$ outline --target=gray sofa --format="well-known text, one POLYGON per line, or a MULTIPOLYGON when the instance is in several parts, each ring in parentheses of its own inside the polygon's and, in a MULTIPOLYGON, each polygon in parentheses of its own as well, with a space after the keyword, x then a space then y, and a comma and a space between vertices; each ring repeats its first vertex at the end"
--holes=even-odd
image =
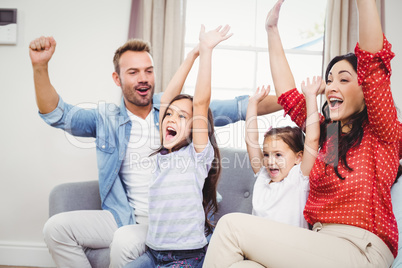
MULTIPOLYGON (((223 199, 219 204, 218 213, 214 216, 217 220, 223 215, 230 212, 240 212, 251 213, 252 206, 251 203, 253 186, 255 180, 246 151, 239 149, 225 148, 221 149, 222 167, 222 173, 218 187, 218 192, 222 195, 223 199)), ((49 199, 49 216, 62 212, 77 210, 100 210, 101 206, 98 183, 98 180, 90 181, 60 184, 51 191, 49 199)), ((100 267, 105 268, 109 267, 109 248, 103 249, 86 249, 86 255, 87 255, 92 267, 96 268, 100 267)))
MULTIPOLYGON (((247 154, 245 150, 229 148, 221 149, 222 163, 222 173, 218 187, 218 191, 222 195, 223 199, 219 204, 219 211, 216 216, 216 220, 226 213, 237 212, 251 213, 252 206, 251 202, 252 198, 252 192, 255 179, 252 172, 247 154)), ((58 213, 75 210, 101 210, 98 181, 91 181, 62 184, 57 186, 51 191, 49 199, 49 215, 51 216, 58 213)), ((86 254, 93 268, 103 267, 105 268, 109 267, 109 248, 103 249, 87 249, 86 254)), ((402 226, 402 178, 400 178, 398 183, 394 184, 391 191, 393 202, 393 207, 399 226, 402 226)), ((393 264, 392 268, 402 268, 402 253, 400 253, 393 264)), ((399 252, 402 252, 401 241, 399 244, 399 252)), ((400 233, 400 240, 402 240, 402 237, 400 233)))

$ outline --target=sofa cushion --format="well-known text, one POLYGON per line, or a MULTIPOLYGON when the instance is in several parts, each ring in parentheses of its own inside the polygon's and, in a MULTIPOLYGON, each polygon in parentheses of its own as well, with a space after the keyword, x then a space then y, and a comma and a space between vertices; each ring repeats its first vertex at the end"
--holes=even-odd
POLYGON ((255 179, 254 174, 251 168, 247 152, 243 149, 225 148, 220 150, 221 154, 222 171, 219 183, 218 184, 218 191, 223 198, 218 207, 218 212, 215 216, 216 222, 223 215, 232 212, 236 212, 251 213, 252 209, 252 195, 255 179))

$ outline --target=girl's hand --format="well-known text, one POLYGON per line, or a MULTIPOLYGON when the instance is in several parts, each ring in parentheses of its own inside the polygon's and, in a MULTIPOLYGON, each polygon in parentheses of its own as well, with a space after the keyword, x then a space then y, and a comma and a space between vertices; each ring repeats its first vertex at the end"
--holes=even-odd
POLYGON ((280 9, 282 4, 283 4, 284 0, 278 0, 274 6, 269 12, 267 15, 265 23, 266 32, 269 28, 273 27, 277 27, 279 16, 280 9))
POLYGON ((321 81, 321 85, 317 93, 317 95, 323 94, 325 92, 326 84, 324 80, 322 78, 321 81))
POLYGON ((259 86, 254 94, 254 95, 249 98, 249 103, 252 103, 257 104, 262 101, 265 97, 267 97, 270 91, 270 87, 269 85, 265 88, 263 85, 261 89, 259 86))
POLYGON ((322 93, 324 87, 322 87, 323 84, 320 76, 313 76, 311 83, 309 78, 307 78, 307 85, 305 81, 302 82, 301 87, 302 91, 305 96, 312 96, 316 97, 318 95, 322 93))
POLYGON ((199 36, 200 44, 200 50, 204 48, 207 49, 213 49, 216 45, 232 36, 234 34, 232 33, 228 34, 229 30, 230 30, 230 26, 226 25, 222 28, 222 26, 220 26, 213 30, 206 32, 205 31, 205 26, 201 24, 201 28, 199 36))

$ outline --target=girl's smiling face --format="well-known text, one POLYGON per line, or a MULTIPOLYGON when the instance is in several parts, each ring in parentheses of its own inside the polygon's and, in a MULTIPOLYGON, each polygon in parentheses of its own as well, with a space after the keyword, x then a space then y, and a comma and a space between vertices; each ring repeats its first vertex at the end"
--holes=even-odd
POLYGON ((348 122, 351 116, 363 110, 365 106, 364 96, 363 94, 362 87, 358 85, 357 73, 352 66, 347 60, 341 60, 334 65, 328 75, 325 93, 330 113, 330 117, 332 121, 340 121, 344 125, 348 122))
POLYGON ((263 163, 266 168, 269 175, 272 181, 277 182, 282 180, 287 177, 290 171, 293 166, 300 163, 302 159, 302 152, 295 153, 282 139, 274 136, 268 136, 264 139, 263 150, 263 163))
POLYGON ((164 147, 170 151, 173 147, 188 138, 190 138, 192 128, 193 106, 193 102, 189 99, 180 99, 171 103, 166 111, 166 115, 162 122, 162 143, 164 147))

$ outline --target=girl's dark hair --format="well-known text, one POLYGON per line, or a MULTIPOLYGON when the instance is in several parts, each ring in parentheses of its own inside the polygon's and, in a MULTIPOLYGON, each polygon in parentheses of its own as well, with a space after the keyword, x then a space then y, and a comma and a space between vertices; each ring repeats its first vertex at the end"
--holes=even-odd
MULTIPOLYGON (((203 188, 203 205, 205 216, 205 232, 206 236, 212 233, 213 229, 215 225, 209 218, 216 213, 218 209, 217 194, 217 189, 218 181, 220 177, 221 169, 221 158, 220 153, 215 135, 214 126, 213 116, 211 111, 212 110, 208 109, 208 134, 209 140, 214 150, 214 158, 212 162, 211 167, 209 171, 208 176, 205 180, 203 188)), ((180 94, 171 100, 166 109, 163 115, 161 122, 163 122, 164 118, 166 117, 167 111, 173 102, 183 99, 188 99, 193 102, 193 97, 189 95, 185 94, 180 94)), ((177 151, 184 147, 188 145, 192 142, 192 128, 190 135, 184 140, 173 147, 170 151, 177 151)), ((159 153, 166 153, 162 143, 162 136, 161 138, 161 147, 155 152, 152 155, 159 153)))
POLYGON ((274 128, 270 129, 264 136, 264 138, 270 137, 274 137, 279 138, 285 142, 290 148, 293 152, 297 153, 304 150, 304 134, 300 128, 299 127, 295 127, 285 126, 287 127, 282 127, 274 128))

